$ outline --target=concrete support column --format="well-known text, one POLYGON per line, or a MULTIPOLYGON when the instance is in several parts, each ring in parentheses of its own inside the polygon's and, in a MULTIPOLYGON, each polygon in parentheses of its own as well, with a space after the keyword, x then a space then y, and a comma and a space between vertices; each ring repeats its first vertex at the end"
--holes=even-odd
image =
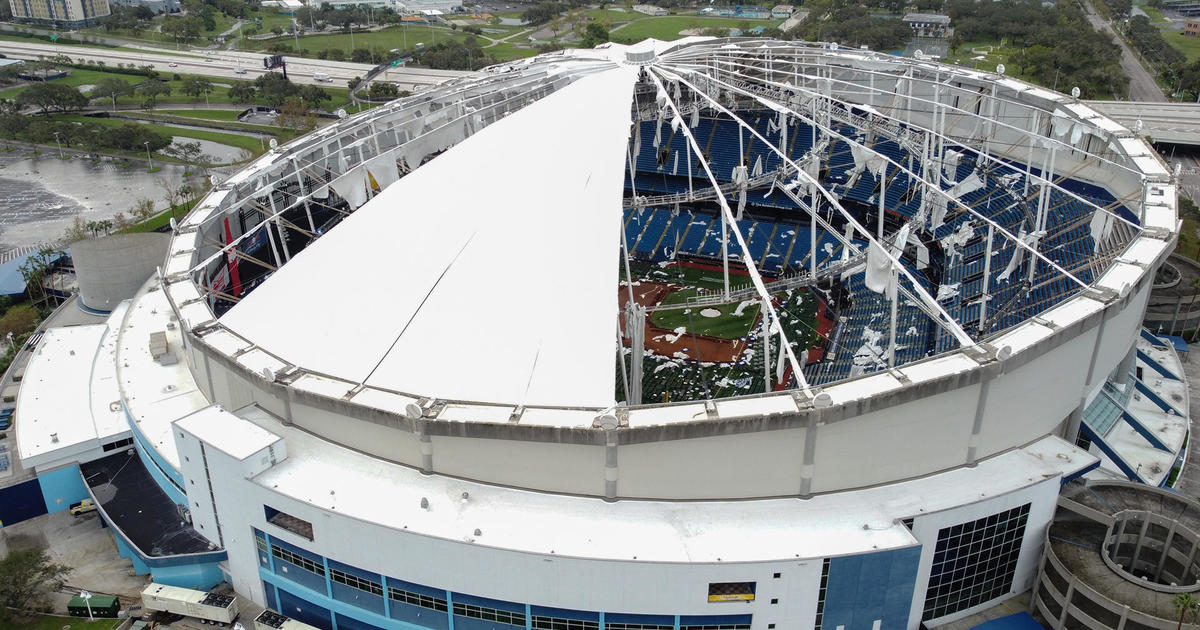
POLYGON ((1137 541, 1133 549, 1127 571, 1132 572, 1136 570, 1137 564, 1140 557, 1140 551, 1143 546, 1149 525, 1149 519, 1144 519, 1138 535, 1137 541))
POLYGON ((1069 577, 1068 587, 1064 599, 1058 621, 1056 627, 1061 628, 1066 627, 1066 622, 1069 616, 1069 612, 1071 607, 1071 602, 1075 589, 1077 579, 1073 575, 1069 577))
POLYGON ((1106 321, 1101 314, 1101 320, 1098 326, 1096 338, 1093 347, 1084 384, 1083 392, 1081 392, 1079 405, 1071 413, 1066 420, 1062 435, 1063 439, 1074 445, 1079 434, 1087 399, 1090 384, 1093 380, 1098 353, 1104 338, 1106 321))
POLYGON ((421 473, 427 475, 433 474, 433 458, 432 441, 426 430, 426 422, 424 418, 418 418, 414 420, 414 431, 418 438, 422 461, 421 466, 421 473))
POLYGON ((966 465, 974 467, 978 458, 977 454, 984 416, 987 406, 987 402, 991 381, 1002 372, 1002 364, 996 361, 981 368, 982 378, 973 421, 972 432, 968 442, 965 460, 966 465))
POLYGON ((1131 347, 1126 356, 1118 366, 1117 372, 1114 376, 1114 382, 1119 385, 1123 386, 1127 384, 1129 379, 1129 375, 1134 369, 1136 362, 1136 341, 1131 347))
POLYGON ((1130 609, 1129 605, 1123 605, 1119 621, 1115 630, 1124 630, 1130 609))
POLYGON ((618 432, 614 429, 607 429, 604 431, 605 439, 605 466, 604 470, 605 488, 605 501, 616 501, 617 485, 619 475, 618 462, 618 432))
POLYGON ((817 436, 818 410, 811 410, 808 415, 808 422, 806 427, 802 460, 800 494, 801 498, 809 498, 812 493, 812 482, 814 474, 814 465, 817 436))
POLYGON ((1172 521, 1169 527, 1168 533, 1165 539, 1160 557, 1155 569, 1154 576, 1157 581, 1162 582, 1162 572, 1169 555, 1174 536, 1175 536, 1177 523, 1172 521))

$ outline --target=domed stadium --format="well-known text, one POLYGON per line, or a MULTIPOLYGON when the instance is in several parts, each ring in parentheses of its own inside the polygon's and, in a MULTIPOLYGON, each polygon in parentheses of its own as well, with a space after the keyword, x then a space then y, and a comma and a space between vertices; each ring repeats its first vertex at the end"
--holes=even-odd
MULTIPOLYGON (((216 187, 175 227, 165 264, 121 313, 113 357, 139 460, 168 495, 184 494, 190 523, 221 557, 174 582, 227 582, 254 602, 314 627, 404 630, 910 628, 956 621, 1031 588, 1062 486, 1099 478, 1165 485, 1187 435, 1187 408, 1169 393, 1183 384, 1160 340, 1140 329, 1155 270, 1173 248, 1177 232, 1175 179, 1146 141, 1078 100, 992 72, 805 42, 693 37, 550 53, 485 69, 344 119, 275 149, 216 187)), ((148 565, 158 582, 185 571, 148 565)))

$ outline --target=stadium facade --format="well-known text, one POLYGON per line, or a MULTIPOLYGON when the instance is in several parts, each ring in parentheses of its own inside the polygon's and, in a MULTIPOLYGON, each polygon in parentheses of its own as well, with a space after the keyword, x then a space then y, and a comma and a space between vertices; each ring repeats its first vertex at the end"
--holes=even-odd
POLYGON ((629 629, 915 628, 960 618, 1032 587, 1063 486, 1103 478, 1165 486, 1187 435, 1186 393, 1171 349, 1139 328, 1156 271, 1178 235, 1174 178, 1144 140, 1073 98, 989 72, 791 41, 690 39, 550 54, 486 70, 346 119, 272 151, 214 188, 177 227, 160 270, 103 325, 48 330, 37 342, 17 402, 19 452, 50 507, 79 494, 93 495, 125 554, 157 581, 205 588, 223 580, 254 601, 317 627, 347 629, 629 629))

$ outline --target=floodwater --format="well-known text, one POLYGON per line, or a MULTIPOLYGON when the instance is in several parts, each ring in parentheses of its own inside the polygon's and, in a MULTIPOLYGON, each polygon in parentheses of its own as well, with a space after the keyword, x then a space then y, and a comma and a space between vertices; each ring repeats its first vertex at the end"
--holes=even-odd
POLYGON ((159 209, 167 206, 162 181, 176 187, 182 182, 184 170, 181 165, 154 163, 163 170, 148 174, 145 163, 136 162, 125 168, 114 162, 94 162, 78 157, 61 161, 52 146, 35 157, 27 157, 28 150, 23 148, 0 153, 0 251, 58 241, 77 216, 88 222, 109 219, 121 211, 128 217, 136 199, 151 198, 159 209))
POLYGON ((213 158, 215 164, 227 164, 244 160, 252 156, 251 152, 241 148, 212 141, 176 136, 172 138, 174 144, 194 142, 199 144, 203 154, 213 158))

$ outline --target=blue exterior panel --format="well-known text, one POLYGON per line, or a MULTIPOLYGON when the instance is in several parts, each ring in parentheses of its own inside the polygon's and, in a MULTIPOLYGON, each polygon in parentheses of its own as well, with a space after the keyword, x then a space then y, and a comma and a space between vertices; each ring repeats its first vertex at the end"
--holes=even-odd
POLYGON ((276 596, 274 586, 268 582, 262 581, 266 606, 268 608, 272 610, 279 611, 279 605, 276 596))
POLYGON ((46 504, 39 481, 34 479, 29 481, 14 485, 0 490, 0 527, 7 525, 12 525, 46 513, 46 504))
POLYGON ((332 595, 334 599, 375 613, 381 615, 385 615, 383 597, 374 595, 358 589, 341 584, 334 581, 331 585, 332 595))
POLYGON ((210 563, 157 567, 150 568, 155 583, 191 589, 207 591, 225 580, 217 562, 210 563))
POLYGON ((385 630, 377 626, 373 625, 342 614, 336 614, 336 619, 338 630, 385 630))
POLYGON ((284 588, 278 588, 278 596, 280 608, 279 612, 294 619, 324 630, 333 630, 333 625, 329 610, 295 595, 284 588))
POLYGON ((844 626, 845 630, 871 630, 876 620, 880 620, 882 628, 903 628, 907 626, 921 551, 920 546, 903 549, 831 559, 822 626, 828 628, 844 626))
POLYGON ((447 612, 441 612, 426 608, 391 600, 390 605, 391 617, 397 620, 424 627, 432 628, 438 630, 449 630, 449 620, 447 612))
POLYGON ((492 621, 488 621, 455 615, 454 618, 454 626, 455 630, 516 630, 525 626, 518 626, 492 621))
POLYGON ((89 496, 88 491, 82 477, 78 464, 72 465, 42 474, 38 478, 47 512, 54 513, 69 509, 71 504, 81 501, 89 496))

